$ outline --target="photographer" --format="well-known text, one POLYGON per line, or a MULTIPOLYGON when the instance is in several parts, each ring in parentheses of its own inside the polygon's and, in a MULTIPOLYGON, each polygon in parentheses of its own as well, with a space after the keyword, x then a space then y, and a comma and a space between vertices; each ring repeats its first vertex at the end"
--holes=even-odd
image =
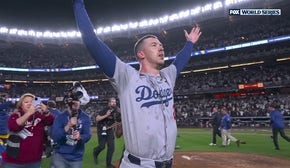
POLYGON ((116 128, 121 121, 121 116, 120 109, 117 107, 116 100, 113 96, 112 98, 110 98, 108 102, 108 106, 101 111, 101 112, 96 116, 97 124, 98 146, 94 148, 93 156, 96 164, 98 163, 98 156, 101 151, 104 150, 106 142, 108 147, 107 151, 106 162, 107 168, 114 168, 114 167, 111 162, 112 161, 112 157, 115 149, 115 145, 114 138, 115 140, 114 132, 115 126, 116 128))
POLYGON ((48 111, 47 106, 39 100, 36 104, 36 97, 30 93, 26 93, 21 96, 17 104, 17 108, 15 112, 11 114, 8 120, 9 136, 7 140, 7 147, 6 152, 2 153, 4 163, 3 164, 3 168, 37 168, 41 167, 41 159, 43 151, 44 133, 44 127, 53 123, 54 118, 52 114, 48 111))
POLYGON ((52 133, 53 140, 56 144, 55 151, 52 158, 53 165, 58 168, 81 168, 82 166, 83 157, 84 153, 85 143, 89 141, 91 137, 90 128, 90 119, 88 115, 80 109, 81 101, 80 101, 84 95, 82 89, 83 89, 81 85, 75 86, 74 84, 73 88, 68 91, 65 96, 64 101, 67 107, 67 110, 57 116, 53 124, 53 128, 52 133), (76 91, 81 87, 81 90, 76 91))

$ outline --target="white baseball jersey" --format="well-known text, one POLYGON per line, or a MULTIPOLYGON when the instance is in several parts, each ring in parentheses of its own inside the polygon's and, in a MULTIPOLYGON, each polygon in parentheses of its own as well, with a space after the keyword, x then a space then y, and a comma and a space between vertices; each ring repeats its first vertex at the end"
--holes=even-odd
POLYGON ((171 65, 161 70, 160 75, 154 75, 141 73, 129 65, 122 62, 117 57, 115 72, 113 78, 110 79, 111 83, 118 93, 122 115, 122 122, 126 149, 129 153, 141 158, 146 158, 156 160, 167 160, 172 159, 175 146, 177 131, 176 121, 173 106, 174 102, 173 93, 176 77, 176 69, 174 65, 171 65))

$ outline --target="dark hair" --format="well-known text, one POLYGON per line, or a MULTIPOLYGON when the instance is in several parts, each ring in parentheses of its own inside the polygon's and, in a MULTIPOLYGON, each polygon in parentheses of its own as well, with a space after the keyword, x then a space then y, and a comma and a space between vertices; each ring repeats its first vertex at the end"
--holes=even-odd
POLYGON ((47 103, 47 105, 51 108, 56 108, 56 102, 52 100, 49 100, 47 103))
POLYGON ((135 43, 134 48, 134 52, 136 56, 137 54, 137 53, 140 49, 144 40, 150 38, 159 38, 156 36, 151 34, 147 34, 149 35, 146 35, 142 37, 135 43))
POLYGON ((223 106, 219 109, 223 110, 228 111, 227 107, 225 106, 223 106))
POLYGON ((110 101, 115 100, 117 101, 115 97, 110 97, 108 100, 108 102, 112 102, 110 101))
POLYGON ((280 107, 280 101, 278 100, 273 100, 270 104, 269 106, 275 108, 275 109, 279 109, 280 107))

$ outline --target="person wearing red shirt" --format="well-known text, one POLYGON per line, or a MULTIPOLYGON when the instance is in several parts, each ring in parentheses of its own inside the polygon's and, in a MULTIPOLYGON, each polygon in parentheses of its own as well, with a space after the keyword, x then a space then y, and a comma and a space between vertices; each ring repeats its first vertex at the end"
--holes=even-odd
POLYGON ((54 118, 54 116, 50 113, 45 104, 41 103, 36 106, 33 104, 35 97, 32 93, 26 93, 21 96, 19 101, 17 104, 17 110, 13 113, 11 115, 8 120, 8 128, 10 132, 10 136, 15 138, 11 139, 9 137, 7 141, 7 150, 2 154, 3 160, 3 168, 40 168, 43 150, 44 134, 44 127, 47 125, 52 125, 54 118))

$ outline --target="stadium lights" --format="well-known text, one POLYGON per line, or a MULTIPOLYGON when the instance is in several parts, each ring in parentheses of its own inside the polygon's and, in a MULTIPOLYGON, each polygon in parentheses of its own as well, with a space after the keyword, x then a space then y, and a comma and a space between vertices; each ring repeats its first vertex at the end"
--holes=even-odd
POLYGON ((226 69, 230 67, 226 65, 227 66, 222 66, 209 68, 201 69, 194 70, 191 72, 200 72, 213 70, 226 69))
POLYGON ((138 22, 130 22, 129 24, 129 28, 136 29, 138 26, 138 22))
POLYGON ((184 71, 180 72, 180 74, 187 74, 193 72, 191 71, 184 71))
POLYGON ((48 81, 33 81, 33 83, 38 84, 49 84, 54 82, 48 81))
POLYGON ((29 83, 29 81, 19 80, 5 80, 5 82, 10 83, 29 83))
POLYGON ((36 34, 36 32, 32 30, 29 30, 28 33, 29 36, 35 36, 36 34))
POLYGON ((14 28, 13 28, 9 30, 9 34, 13 35, 16 34, 17 34, 18 29, 14 28))
POLYGON ((213 5, 213 9, 216 10, 223 7, 222 2, 218 1, 219 2, 215 2, 213 5))
POLYGON ((248 0, 225 0, 225 5, 228 6, 232 5, 246 1, 248 0))
POLYGON ((104 28, 103 31, 104 33, 108 33, 111 32, 111 27, 108 26, 104 28))
POLYGON ((194 15, 192 16, 197 15, 200 13, 201 9, 201 7, 199 6, 193 9, 191 9, 191 15, 194 15))
POLYGON ((88 80, 82 80, 81 83, 95 82, 100 81, 99 79, 92 79, 88 80))
POLYGON ((212 10, 212 4, 206 4, 206 5, 202 7, 201 11, 204 12, 212 10))
POLYGON ((148 20, 144 20, 140 22, 139 23, 139 27, 142 27, 140 28, 148 26, 147 21, 148 20))
POLYGON ((290 57, 286 57, 284 58, 276 59, 276 61, 279 61, 277 62, 282 61, 290 60, 290 57))
MULTIPOLYGON (((109 26, 101 27, 97 28, 97 31, 94 31, 98 34, 104 34, 112 32, 116 32, 125 31, 129 29, 145 28, 150 27, 157 26, 160 24, 166 24, 169 22, 173 22, 177 21, 181 19, 187 18, 190 16, 195 16, 208 12, 212 10, 217 10, 224 7, 231 5, 235 5, 239 3, 241 3, 249 0, 224 0, 224 2, 218 1, 217 1, 213 3, 209 3, 202 6, 198 6, 192 9, 183 10, 177 13, 175 13, 161 17, 153 18, 149 19, 145 19, 139 22, 131 22, 119 25, 113 24, 113 26, 109 26)), ((78 31, 67 32, 63 31, 56 32, 50 31, 37 31, 29 30, 29 31, 21 29, 15 28, 0 27, 0 34, 16 35, 17 36, 21 37, 25 36, 39 38, 80 38, 81 36, 80 32, 78 31)))
POLYGON ((258 62, 253 62, 238 64, 230 65, 230 67, 237 67, 246 66, 258 64, 262 64, 265 62, 263 61, 256 61, 258 62))
POLYGON ((148 22, 149 27, 150 26, 156 25, 160 22, 159 21, 158 19, 150 19, 148 22))
POLYGON ((0 33, 3 34, 7 34, 9 31, 10 30, 6 27, 0 27, 0 33))
POLYGON ((57 81, 58 84, 66 84, 73 83, 75 81, 57 81))

